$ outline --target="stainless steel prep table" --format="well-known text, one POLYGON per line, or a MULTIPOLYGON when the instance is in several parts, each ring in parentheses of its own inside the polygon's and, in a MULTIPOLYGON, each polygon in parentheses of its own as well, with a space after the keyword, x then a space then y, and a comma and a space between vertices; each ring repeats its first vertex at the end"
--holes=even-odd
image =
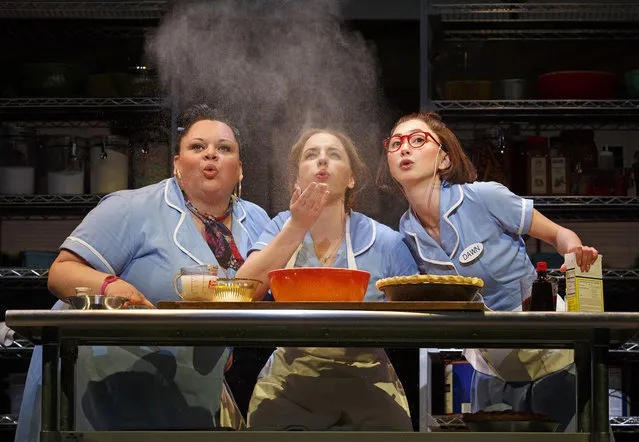
POLYGON ((558 434, 544 433, 517 434, 517 440, 540 440, 550 438, 563 441, 608 441, 608 386, 607 355, 609 347, 621 345, 639 331, 639 313, 479 312, 444 312, 436 313, 337 310, 160 310, 60 311, 16 310, 7 312, 6 321, 9 326, 35 343, 43 345, 43 386, 42 441, 97 441, 156 440, 208 440, 212 437, 254 441, 300 439, 307 441, 344 440, 390 441, 399 437, 406 439, 497 441, 513 439, 514 433, 313 433, 218 432, 214 434, 205 432, 74 432, 75 360, 78 345, 138 345, 327 346, 406 347, 483 347, 574 348, 577 371, 577 404, 579 433, 558 434))

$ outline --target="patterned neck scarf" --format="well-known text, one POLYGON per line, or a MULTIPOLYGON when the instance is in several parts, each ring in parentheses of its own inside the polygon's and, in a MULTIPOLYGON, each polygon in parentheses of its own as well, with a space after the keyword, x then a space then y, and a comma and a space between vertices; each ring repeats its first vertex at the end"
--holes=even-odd
POLYGON ((227 211, 222 216, 218 217, 205 213, 200 213, 184 193, 185 202, 187 207, 199 220, 203 222, 205 229, 205 239, 211 250, 214 254, 220 266, 226 269, 230 268, 237 271, 244 262, 244 259, 240 253, 235 242, 231 231, 224 224, 224 220, 230 216, 232 212, 233 202, 231 202, 227 211))

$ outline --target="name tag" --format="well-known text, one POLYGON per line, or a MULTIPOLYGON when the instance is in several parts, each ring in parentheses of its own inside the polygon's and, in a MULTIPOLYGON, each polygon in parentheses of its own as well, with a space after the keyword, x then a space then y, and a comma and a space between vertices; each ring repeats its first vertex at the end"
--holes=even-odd
POLYGON ((470 264, 477 260, 483 253, 484 248, 483 244, 478 242, 472 244, 466 248, 461 252, 459 260, 461 264, 470 264))

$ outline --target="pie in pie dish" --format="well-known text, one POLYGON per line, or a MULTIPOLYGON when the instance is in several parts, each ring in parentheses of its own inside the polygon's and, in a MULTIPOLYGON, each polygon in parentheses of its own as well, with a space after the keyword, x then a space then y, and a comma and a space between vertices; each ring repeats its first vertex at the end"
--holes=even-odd
POLYGON ((377 290, 382 290, 384 287, 396 285, 413 284, 422 284, 426 283, 431 284, 442 284, 463 285, 479 287, 479 288, 483 287, 484 283, 482 279, 474 277, 468 277, 452 275, 440 275, 420 274, 422 275, 399 276, 380 279, 376 283, 377 290))
POLYGON ((479 292, 484 284, 480 278, 448 275, 432 275, 426 274, 423 275, 399 276, 381 279, 376 282, 377 289, 384 292, 385 296, 391 301, 436 301, 444 302, 455 301, 468 302, 480 299, 479 292))

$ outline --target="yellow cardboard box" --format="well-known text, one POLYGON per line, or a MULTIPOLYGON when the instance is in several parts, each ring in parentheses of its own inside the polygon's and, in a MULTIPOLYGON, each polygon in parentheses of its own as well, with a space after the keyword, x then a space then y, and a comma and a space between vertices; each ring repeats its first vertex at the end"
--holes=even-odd
POLYGON ((576 263, 576 258, 574 253, 565 254, 566 273, 565 275, 566 281, 566 296, 568 311, 573 312, 604 312, 603 288, 602 255, 599 255, 597 259, 588 272, 583 272, 576 263))

